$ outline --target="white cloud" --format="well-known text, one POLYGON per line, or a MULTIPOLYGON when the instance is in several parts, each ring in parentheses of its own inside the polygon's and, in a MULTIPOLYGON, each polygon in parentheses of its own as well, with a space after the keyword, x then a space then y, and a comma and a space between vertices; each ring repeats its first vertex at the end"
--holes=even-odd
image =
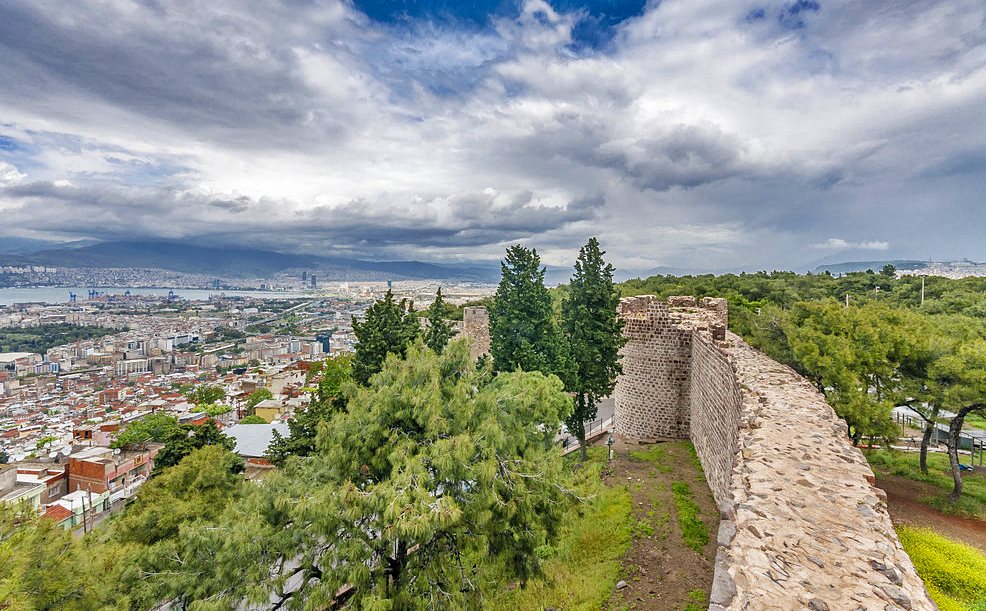
POLYGON ((247 234, 287 248, 346 248, 362 256, 456 259, 497 257, 509 240, 538 244, 552 262, 571 258, 588 235, 598 235, 617 265, 690 265, 695 267, 792 266, 810 258, 805 249, 891 251, 888 242, 846 239, 863 226, 925 252, 946 243, 954 256, 986 257, 978 231, 986 222, 980 196, 986 164, 986 134, 978 128, 986 98, 986 7, 974 0, 893 4, 828 2, 796 32, 779 27, 780 0, 760 3, 768 18, 752 24, 743 20, 754 4, 706 0, 666 0, 622 25, 606 52, 575 53, 569 46, 578 15, 560 12, 542 0, 528 0, 519 16, 478 31, 421 23, 405 29, 375 25, 344 1, 315 6, 181 1, 158 6, 93 2, 8 4, 0 8, 0 97, 5 133, 24 144, 35 189, 23 189, 24 175, 17 171, 18 188, 0 192, 0 204, 29 229, 111 235, 132 229, 151 233, 172 225, 190 238, 210 231, 237 243, 247 234), (38 201, 62 202, 58 219, 28 214, 27 206, 38 201))
POLYGON ((0 187, 7 185, 12 185, 21 181, 26 178, 26 174, 20 172, 17 167, 9 163, 0 160, 0 187))
POLYGON ((890 246, 889 242, 881 241, 866 241, 854 242, 846 240, 842 238, 830 238, 825 241, 820 243, 812 244, 810 248, 829 250, 838 250, 855 249, 884 251, 888 250, 890 246))

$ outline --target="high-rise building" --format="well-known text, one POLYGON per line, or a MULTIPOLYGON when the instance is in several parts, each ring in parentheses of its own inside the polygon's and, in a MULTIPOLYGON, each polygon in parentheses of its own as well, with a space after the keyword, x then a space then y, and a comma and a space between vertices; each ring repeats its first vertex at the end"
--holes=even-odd
POLYGON ((316 335, 316 341, 322 345, 323 352, 326 354, 330 354, 331 338, 331 334, 326 333, 322 334, 316 335))
POLYGON ((313 290, 317 288, 317 282, 316 275, 312 274, 310 278, 310 286, 313 290))
POLYGON ((307 282, 308 278, 308 274, 307 270, 302 271, 301 279, 302 283, 303 283, 307 282))

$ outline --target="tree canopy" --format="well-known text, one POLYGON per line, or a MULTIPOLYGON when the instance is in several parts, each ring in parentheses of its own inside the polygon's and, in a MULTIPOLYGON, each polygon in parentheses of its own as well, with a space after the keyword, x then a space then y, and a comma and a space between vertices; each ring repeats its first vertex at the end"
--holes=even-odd
POLYGON ((187 398, 193 403, 197 405, 206 404, 214 404, 221 401, 225 398, 225 391, 221 386, 215 385, 201 385, 191 388, 186 394, 187 398))
POLYGON ((328 425, 319 428, 315 453, 287 461, 284 467, 257 484, 245 485, 230 471, 235 458, 217 444, 196 450, 141 489, 136 503, 114 524, 105 550, 125 557, 107 580, 119 586, 103 595, 102 603, 144 608, 165 601, 188 608, 231 609, 247 604, 293 609, 325 608, 346 588, 349 605, 366 609, 472 608, 482 601, 483 567, 495 562, 507 579, 525 580, 539 574, 541 560, 535 549, 555 541, 563 514, 572 501, 559 452, 553 443, 554 430, 572 407, 559 379, 539 373, 509 372, 496 376, 476 368, 464 341, 452 341, 440 356, 418 341, 409 348, 404 361, 391 354, 366 388, 353 385, 346 411, 335 411, 328 425))
MULTIPOLYGON (((221 432, 214 421, 210 420, 200 425, 180 425, 168 434, 164 441, 165 446, 159 450, 155 458, 153 474, 157 474, 169 467, 176 465, 195 450, 206 446, 217 445, 231 451, 235 448, 235 441, 221 432)), ((242 460, 232 467, 240 472, 243 468, 243 464, 242 460)))
POLYGON ((437 353, 441 353, 455 332, 447 319, 448 309, 444 301, 440 286, 436 293, 436 298, 429 307, 427 311, 427 317, 429 324, 424 335, 425 344, 437 353))
POLYGON ((179 430, 179 424, 177 418, 168 414, 158 412, 149 414, 128 424, 116 437, 110 446, 114 448, 119 448, 136 446, 150 442, 164 443, 170 438, 172 434, 179 430))
POLYGON ((566 421, 567 428, 575 434, 580 443, 583 459, 586 458, 584 422, 595 419, 597 412, 597 401, 611 393, 622 370, 619 359, 619 351, 626 341, 622 334, 623 322, 617 317, 620 296, 613 283, 613 267, 605 262, 598 241, 593 236, 580 251, 562 310, 562 328, 567 345, 571 368, 566 378, 566 390, 575 394, 575 409, 566 421))
POLYGON ((395 303, 392 291, 388 290, 384 298, 374 303, 367 311, 363 320, 353 319, 353 330, 357 340, 353 365, 353 377, 359 384, 366 385, 372 375, 379 372, 388 353, 403 357, 409 344, 419 335, 420 328, 411 302, 405 299, 395 303))
POLYGON ((506 256, 501 265, 502 277, 489 310, 491 345, 491 352, 495 369, 501 372, 519 370, 558 374, 565 378, 566 358, 558 327, 553 315, 552 298, 544 284, 544 270, 536 250, 516 245, 508 248, 506 256))

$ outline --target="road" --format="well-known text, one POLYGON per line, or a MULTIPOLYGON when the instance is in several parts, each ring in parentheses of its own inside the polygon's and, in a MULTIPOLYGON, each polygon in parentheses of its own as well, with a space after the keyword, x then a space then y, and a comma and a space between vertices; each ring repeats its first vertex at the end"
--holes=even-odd
MULTIPOLYGON (((608 397, 601 400, 597 405, 597 416, 594 420, 585 422, 585 426, 587 435, 599 429, 602 424, 613 417, 615 410, 615 403, 613 397, 608 397)), ((556 437, 556 441, 566 447, 573 444, 577 444, 577 440, 574 435, 568 434, 567 429, 556 437)))

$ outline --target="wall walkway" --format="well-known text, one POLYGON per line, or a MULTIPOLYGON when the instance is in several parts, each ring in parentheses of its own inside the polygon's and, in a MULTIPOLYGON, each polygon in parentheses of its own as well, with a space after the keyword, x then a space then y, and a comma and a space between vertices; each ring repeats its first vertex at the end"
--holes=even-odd
POLYGON ((614 390, 616 433, 632 439, 691 437, 722 515, 710 610, 853 610, 936 609, 893 530, 883 493, 873 485, 873 475, 862 453, 849 442, 844 423, 806 379, 745 344, 739 337, 725 332, 726 314, 725 300, 672 298, 669 306, 653 297, 625 298, 620 307, 629 340, 623 352, 624 373, 614 390))

